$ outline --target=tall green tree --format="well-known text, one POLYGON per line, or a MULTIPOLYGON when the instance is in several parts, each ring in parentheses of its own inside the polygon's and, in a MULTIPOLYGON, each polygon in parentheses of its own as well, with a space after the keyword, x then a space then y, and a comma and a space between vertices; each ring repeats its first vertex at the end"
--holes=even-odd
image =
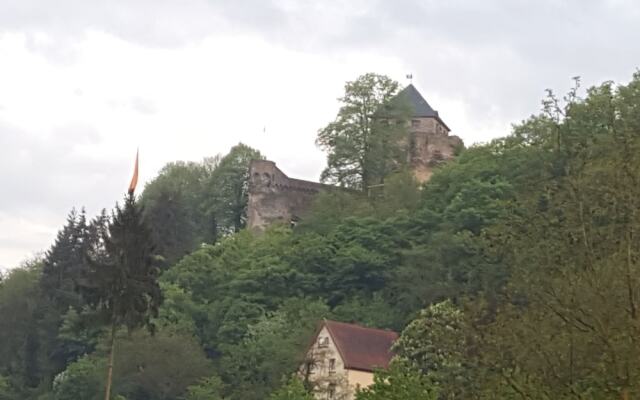
MULTIPOLYGON (((153 337, 146 332, 137 331, 130 335, 122 330, 118 332, 118 351, 115 356, 118 367, 114 372, 113 397, 122 396, 129 399, 178 400, 188 392, 187 388, 211 373, 211 361, 207 359, 196 339, 191 335, 172 332, 168 329, 158 331, 153 337)), ((104 397, 104 371, 107 366, 106 349, 101 346, 96 352, 81 358, 72 364, 55 378, 53 385, 55 400, 80 399, 98 399, 104 397)))
POLYGON ((339 99, 342 105, 334 122, 319 130, 316 141, 319 146, 328 153, 327 166, 320 177, 322 181, 358 189, 366 189, 368 186, 381 183, 383 178, 400 165, 403 161, 402 141, 407 139, 406 122, 408 118, 408 107, 395 97, 398 92, 398 83, 386 76, 373 73, 367 73, 345 84, 345 94, 339 99))
POLYGON ((265 398, 290 374, 294 371, 303 363, 309 340, 317 326, 319 321, 329 313, 326 305, 321 302, 308 299, 290 299, 277 310, 264 316, 256 323, 250 326, 247 334, 241 343, 227 349, 227 353, 222 362, 222 369, 227 380, 228 386, 235 388, 229 399, 257 400, 265 398))
POLYGON ((462 311, 453 305, 451 301, 447 300, 432 305, 421 311, 418 317, 411 322, 402 332, 401 336, 394 345, 396 356, 393 362, 396 366, 406 367, 408 371, 414 371, 424 376, 429 382, 438 387, 441 396, 448 399, 461 398, 469 398, 474 391, 469 386, 468 378, 472 373, 472 369, 467 366, 468 339, 469 329, 462 311))
POLYGON ((486 325, 479 325, 482 336, 480 360, 489 374, 482 379, 487 392, 507 397, 551 399, 614 398, 630 399, 640 395, 640 369, 637 362, 640 352, 637 341, 640 334, 638 308, 640 272, 637 228, 639 224, 640 121, 637 110, 640 106, 640 73, 629 84, 617 87, 610 83, 589 89, 584 99, 577 97, 576 90, 567 96, 568 104, 562 105, 552 96, 546 102, 548 114, 526 125, 540 138, 548 138, 542 148, 553 155, 541 174, 544 184, 535 196, 518 196, 519 208, 508 213, 501 222, 487 232, 488 245, 513 268, 505 300, 495 319, 486 325))
MULTIPOLYGON (((101 235, 106 229, 107 217, 104 211, 88 223, 84 210, 78 212, 72 210, 64 227, 59 231, 56 239, 50 249, 46 252, 42 262, 43 266, 39 281, 40 294, 37 298, 37 305, 34 315, 37 319, 40 345, 39 351, 47 356, 42 369, 42 378, 48 381, 78 357, 92 350, 95 343, 95 337, 83 336, 68 340, 72 335, 68 332, 62 336, 61 330, 68 315, 77 320, 77 325, 83 325, 82 319, 87 316, 83 311, 87 305, 78 292, 78 283, 86 266, 86 255, 89 250, 101 248, 101 235)), ((98 331, 94 330, 92 334, 96 335, 98 331)))
POLYGON ((248 169, 251 160, 264 158, 257 150, 240 143, 232 147, 227 154, 206 158, 201 162, 175 162, 167 164, 155 179, 146 185, 140 201, 145 211, 145 216, 151 228, 154 241, 158 244, 157 252, 165 258, 165 266, 171 265, 204 243, 214 243, 222 236, 237 232, 245 226, 248 195, 248 169))
POLYGON ((161 299, 161 292, 157 280, 159 271, 155 264, 154 247, 150 230, 143 218, 142 211, 137 207, 134 195, 130 193, 125 199, 123 208, 117 205, 107 234, 104 238, 105 257, 98 256, 93 252, 88 253, 89 265, 80 287, 82 294, 90 305, 95 308, 102 318, 110 328, 109 356, 105 400, 109 400, 111 385, 117 327, 124 326, 130 330, 143 326, 152 327, 150 318, 157 315, 161 299))
POLYGON ((264 158, 259 151, 240 143, 230 149, 228 154, 221 158, 218 164, 205 184, 205 199, 203 203, 203 209, 208 218, 215 221, 217 230, 220 235, 234 233, 245 227, 246 221, 246 210, 248 198, 249 165, 251 160, 264 158))
POLYGON ((210 175, 219 163, 220 157, 215 157, 199 162, 173 162, 164 166, 157 176, 145 186, 140 202, 144 207, 145 217, 151 228, 154 241, 157 245, 157 252, 165 257, 167 265, 171 265, 185 255, 191 252, 200 244, 214 241, 216 233, 215 221, 210 218, 206 218, 202 209, 202 204, 205 199, 204 191, 210 175))
POLYGON ((26 262, 22 267, 11 270, 0 283, 0 374, 12 378, 18 386, 35 387, 40 383, 42 366, 46 360, 40 351, 40 339, 36 313, 38 307, 39 289, 38 281, 42 263, 38 260, 26 262))
POLYGON ((60 312, 64 312, 70 307, 82 307, 82 301, 76 289, 76 282, 80 275, 84 264, 84 257, 89 239, 88 228, 84 209, 79 214, 74 208, 69 214, 65 225, 58 233, 54 243, 45 254, 42 273, 40 281, 43 293, 55 306, 60 312))

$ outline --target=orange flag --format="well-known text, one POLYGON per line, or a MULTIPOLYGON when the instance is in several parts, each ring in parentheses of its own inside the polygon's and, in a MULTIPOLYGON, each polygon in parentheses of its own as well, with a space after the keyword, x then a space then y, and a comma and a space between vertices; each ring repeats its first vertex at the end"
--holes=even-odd
POLYGON ((139 151, 137 151, 136 156, 134 171, 132 179, 130 183, 128 191, 129 195, 133 195, 134 192, 137 185, 138 179, 138 159, 139 151))

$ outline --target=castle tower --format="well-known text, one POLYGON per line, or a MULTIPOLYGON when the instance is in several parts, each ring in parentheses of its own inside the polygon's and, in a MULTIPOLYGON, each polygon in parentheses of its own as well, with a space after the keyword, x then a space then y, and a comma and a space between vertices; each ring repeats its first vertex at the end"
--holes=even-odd
POLYGON ((453 158, 456 150, 464 145, 459 137, 449 135, 450 129, 414 86, 410 84, 399 93, 398 97, 407 102, 411 109, 411 116, 407 146, 407 160, 419 182, 426 182, 431 176, 435 167, 453 158))

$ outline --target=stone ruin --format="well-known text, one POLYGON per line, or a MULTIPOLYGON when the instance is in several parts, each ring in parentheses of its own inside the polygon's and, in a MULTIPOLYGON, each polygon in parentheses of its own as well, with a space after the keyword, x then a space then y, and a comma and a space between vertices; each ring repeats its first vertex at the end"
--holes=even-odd
POLYGON ((249 174, 249 193, 247 211, 247 226, 252 229, 262 230, 271 224, 276 223, 294 224, 304 216, 311 206, 315 196, 322 191, 335 189, 337 187, 314 182, 290 178, 279 169, 273 161, 263 160, 254 160, 250 163, 249 174))
MULTIPOLYGON (((339 189, 334 186, 298 179, 290 178, 279 169, 273 161, 263 160, 255 160, 250 163, 249 194, 247 212, 247 226, 251 229, 259 231, 274 223, 296 224, 309 210, 316 195, 322 191, 339 189)), ((408 101, 412 109, 408 138, 402 143, 407 150, 407 161, 417 180, 422 183, 429 180, 435 167, 453 158, 457 150, 465 145, 459 137, 450 135, 450 129, 411 83, 398 94, 408 101)))

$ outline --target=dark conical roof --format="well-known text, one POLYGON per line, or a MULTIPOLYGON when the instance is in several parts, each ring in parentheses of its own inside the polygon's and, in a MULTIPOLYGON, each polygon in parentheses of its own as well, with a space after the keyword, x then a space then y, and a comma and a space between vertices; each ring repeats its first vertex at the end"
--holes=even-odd
POLYGON ((410 84, 402 90, 397 96, 402 97, 408 101, 412 108, 412 117, 434 117, 434 118, 438 116, 437 112, 433 109, 418 91, 413 84, 410 84))
POLYGON ((439 116, 437 111, 434 110, 415 87, 413 84, 410 84, 398 93, 397 97, 405 99, 411 107, 412 111, 411 117, 416 118, 429 118, 427 117, 436 118, 440 122, 448 129, 448 127, 439 116))

